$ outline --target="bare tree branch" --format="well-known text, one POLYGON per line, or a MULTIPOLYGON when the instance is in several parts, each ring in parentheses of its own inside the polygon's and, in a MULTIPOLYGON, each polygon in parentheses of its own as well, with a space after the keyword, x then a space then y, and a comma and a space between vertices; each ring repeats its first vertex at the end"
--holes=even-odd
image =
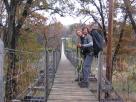
POLYGON ((98 20, 93 14, 89 13, 89 14, 98 25, 102 30, 102 27, 100 23, 99 24, 98 20))
POLYGON ((49 7, 42 7, 35 9, 32 11, 31 12, 31 13, 41 10, 48 10, 46 9, 51 10, 53 11, 53 12, 58 14, 63 17, 65 12, 64 12, 60 9, 51 7, 47 6, 49 7))
POLYGON ((100 8, 100 12, 101 10, 100 14, 102 21, 103 32, 105 37, 105 41, 107 42, 106 34, 107 36, 106 32, 105 21, 104 13, 103 13, 102 0, 99 0, 100 8))
POLYGON ((132 25, 135 33, 136 35, 136 23, 132 15, 132 10, 130 9, 131 3, 130 5, 130 1, 126 0, 123 0, 126 7, 126 10, 130 19, 132 25))
POLYGON ((102 14, 100 13, 102 13, 100 9, 94 0, 92 0, 92 2, 97 9, 100 15, 102 14))
POLYGON ((19 31, 23 24, 26 18, 29 14, 29 10, 33 0, 27 0, 27 2, 24 8, 24 10, 22 14, 22 16, 18 21, 18 25, 16 26, 16 30, 19 31))
POLYGON ((6 8, 7 12, 10 10, 10 6, 8 2, 8 0, 3 0, 4 3, 6 8))

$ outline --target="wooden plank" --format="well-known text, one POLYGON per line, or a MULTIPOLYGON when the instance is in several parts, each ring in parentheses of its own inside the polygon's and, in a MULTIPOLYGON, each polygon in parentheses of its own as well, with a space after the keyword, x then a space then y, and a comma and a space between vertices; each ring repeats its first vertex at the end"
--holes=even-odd
POLYGON ((57 71, 52 89, 48 99, 48 102, 98 102, 98 101, 94 94, 90 92, 88 88, 81 88, 79 87, 77 82, 74 81, 74 80, 76 77, 75 73, 75 69, 70 62, 66 59, 61 59, 58 70, 57 71))

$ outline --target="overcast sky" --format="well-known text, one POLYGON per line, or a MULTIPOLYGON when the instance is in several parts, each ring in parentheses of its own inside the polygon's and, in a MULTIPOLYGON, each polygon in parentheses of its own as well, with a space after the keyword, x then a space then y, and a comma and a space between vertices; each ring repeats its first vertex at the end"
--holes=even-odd
POLYGON ((64 17, 60 17, 58 14, 56 17, 57 20, 61 22, 61 23, 65 25, 69 25, 75 23, 80 23, 80 21, 81 17, 72 17, 68 16, 64 17))
MULTIPOLYGON (((48 18, 48 22, 47 20, 48 24, 51 22, 52 23, 54 18, 56 18, 57 21, 60 22, 64 25, 70 25, 76 23, 80 23, 83 22, 81 23, 85 22, 86 19, 89 19, 87 18, 83 19, 83 16, 78 17, 74 17, 70 16, 60 17, 61 16, 57 14, 53 15, 48 15, 50 14, 43 11, 38 12, 48 18)), ((94 20, 90 19, 85 23, 93 22, 92 21, 94 20)))
MULTIPOLYGON (((48 18, 48 25, 50 22, 54 22, 52 20, 52 18, 56 18, 58 22, 60 22, 64 25, 70 25, 76 23, 84 23, 88 18, 89 17, 83 18, 83 16, 77 17, 68 16, 68 15, 64 17, 60 17, 60 15, 58 14, 49 15, 51 14, 47 12, 43 10, 44 11, 40 11, 38 12, 48 18)), ((75 0, 71 0, 71 2, 73 2, 77 8, 81 8, 80 7, 79 3, 75 0)), ((88 23, 94 21, 91 19, 93 18, 89 19, 86 23, 88 23)), ((95 7, 90 7, 94 10, 96 10, 95 7)))

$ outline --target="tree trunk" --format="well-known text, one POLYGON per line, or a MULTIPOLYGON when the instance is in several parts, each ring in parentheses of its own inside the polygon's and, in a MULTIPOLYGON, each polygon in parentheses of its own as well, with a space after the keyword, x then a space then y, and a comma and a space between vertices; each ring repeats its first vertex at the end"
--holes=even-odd
POLYGON ((111 73, 112 69, 112 42, 113 28, 113 12, 114 4, 114 0, 110 0, 109 3, 109 18, 108 31, 108 37, 107 50, 107 56, 106 60, 107 64, 106 69, 106 77, 111 83, 112 81, 112 76, 111 75, 112 71, 111 73))
POLYGON ((20 1, 12 0, 11 0, 10 5, 8 1, 9 0, 3 0, 5 4, 8 15, 7 21, 7 25, 8 27, 5 35, 4 36, 4 40, 6 47, 9 47, 7 48, 11 49, 8 53, 9 59, 9 63, 7 71, 6 89, 6 93, 5 91, 6 97, 6 101, 9 102, 16 97, 16 91, 17 93, 16 86, 17 83, 15 78, 14 78, 16 75, 16 52, 15 54, 16 45, 19 35, 20 30, 25 20, 29 13, 28 12, 33 0, 27 0, 26 4, 25 5, 24 10, 22 14, 20 19, 17 21, 16 20, 16 12, 17 6, 19 2, 20 1), (16 22, 18 23, 17 25, 16 22))
MULTIPOLYGON (((14 73, 16 73, 15 60, 16 58, 15 51, 9 51, 8 53, 9 59, 9 63, 7 71, 7 75, 6 90, 6 97, 7 101, 11 100, 11 99, 15 98, 16 94, 16 79, 13 79, 16 74, 14 73)), ((16 35, 15 24, 16 10, 16 6, 14 1, 12 1, 10 6, 10 10, 8 12, 8 28, 6 34, 7 32, 6 40, 5 42, 7 47, 11 49, 16 49, 16 35)))
POLYGON ((107 35, 105 23, 105 20, 103 11, 102 0, 99 0, 100 8, 100 12, 101 10, 100 15, 102 20, 102 24, 103 32, 106 43, 107 43, 107 35))
MULTIPOLYGON (((109 0, 109 19, 108 23, 109 21, 108 26, 108 36, 107 49, 106 64, 106 77, 108 81, 112 83, 112 42, 113 28, 113 14, 114 4, 114 0, 109 0)), ((109 97, 109 93, 107 91, 105 94, 105 98, 108 98, 109 97)))

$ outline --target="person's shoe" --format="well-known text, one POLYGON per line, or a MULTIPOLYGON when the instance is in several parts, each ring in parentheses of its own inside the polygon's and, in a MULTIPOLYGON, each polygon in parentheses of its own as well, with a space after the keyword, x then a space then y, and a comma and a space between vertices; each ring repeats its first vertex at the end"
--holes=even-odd
POLYGON ((89 83, 87 82, 82 81, 77 84, 82 88, 88 88, 89 87, 89 83))
POLYGON ((76 78, 75 81, 77 82, 78 81, 82 81, 83 80, 82 76, 81 78, 76 78))

